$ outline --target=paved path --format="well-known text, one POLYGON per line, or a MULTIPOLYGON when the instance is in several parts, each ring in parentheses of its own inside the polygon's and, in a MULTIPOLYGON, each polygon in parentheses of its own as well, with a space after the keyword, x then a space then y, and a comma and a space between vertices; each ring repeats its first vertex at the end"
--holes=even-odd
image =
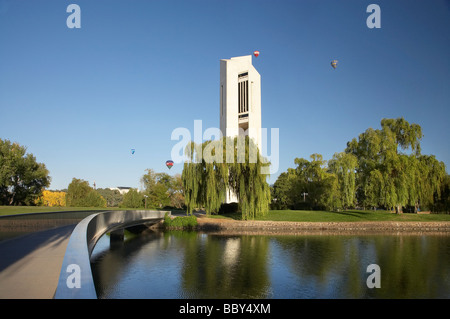
POLYGON ((71 234, 77 224, 73 224, 34 233, 1 242, 0 243, 0 298, 5 299, 51 299, 55 293, 66 248, 71 234))

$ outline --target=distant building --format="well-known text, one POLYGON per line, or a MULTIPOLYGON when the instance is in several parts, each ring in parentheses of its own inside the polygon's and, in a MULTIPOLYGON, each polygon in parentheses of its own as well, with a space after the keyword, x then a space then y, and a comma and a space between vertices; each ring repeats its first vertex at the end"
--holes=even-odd
POLYGON ((120 194, 124 195, 124 194, 128 193, 128 191, 132 188, 130 187, 116 187, 112 188, 108 188, 111 190, 117 190, 121 193, 120 194))

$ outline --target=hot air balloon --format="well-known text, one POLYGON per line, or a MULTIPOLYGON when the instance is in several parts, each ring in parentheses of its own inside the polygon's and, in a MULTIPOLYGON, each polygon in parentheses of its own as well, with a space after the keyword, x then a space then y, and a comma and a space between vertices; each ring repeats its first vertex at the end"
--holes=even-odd
POLYGON ((331 66, 335 69, 336 69, 338 61, 337 60, 333 60, 331 63, 331 66))
POLYGON ((173 165, 173 161, 171 160, 167 160, 166 163, 166 165, 170 170, 173 165))
POLYGON ((135 153, 135 149, 131 149, 131 153, 134 154, 135 153))
POLYGON ((254 51, 253 53, 255 57, 258 57, 260 53, 259 51, 254 51))

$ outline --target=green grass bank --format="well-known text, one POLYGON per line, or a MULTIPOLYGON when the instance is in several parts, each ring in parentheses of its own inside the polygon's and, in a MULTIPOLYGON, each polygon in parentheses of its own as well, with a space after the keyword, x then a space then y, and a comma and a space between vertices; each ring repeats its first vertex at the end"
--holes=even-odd
MULTIPOLYGON (((286 210, 270 210, 267 215, 256 218, 255 220, 268 221, 281 221, 304 222, 342 222, 375 221, 394 221, 398 222, 405 221, 414 221, 418 222, 433 221, 450 221, 450 214, 411 214, 407 213, 399 214, 395 214, 388 211, 374 211, 352 210, 338 212, 318 211, 286 210)), ((226 219, 241 220, 241 213, 227 213, 229 214, 217 215, 213 215, 207 216, 213 218, 221 218, 226 219)))
MULTIPOLYGON (((397 221, 395 222, 408 221, 422 222, 429 221, 450 221, 450 214, 413 214, 407 213, 399 214, 395 214, 388 211, 374 211, 350 210, 338 212, 318 211, 288 210, 270 210, 266 215, 256 218, 256 220, 267 221, 282 221, 305 222, 347 222, 370 221, 397 221)), ((137 208, 123 208, 113 207, 103 208, 81 207, 50 207, 28 206, 0 206, 0 216, 7 215, 34 213, 71 211, 104 210, 134 210, 137 208)), ((224 219, 241 220, 241 214, 239 213, 229 213, 218 215, 211 215, 207 217, 224 219)))

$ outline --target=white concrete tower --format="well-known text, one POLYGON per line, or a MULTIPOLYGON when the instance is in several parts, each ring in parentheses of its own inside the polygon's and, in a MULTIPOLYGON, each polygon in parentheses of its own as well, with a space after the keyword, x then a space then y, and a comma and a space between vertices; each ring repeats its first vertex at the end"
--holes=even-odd
MULTIPOLYGON (((230 137, 234 137, 240 134, 247 135, 253 139, 261 153, 261 82, 260 75, 252 64, 252 54, 247 56, 235 57, 228 59, 222 59, 220 62, 220 128, 223 136, 230 137)), ((228 191, 226 203, 237 202, 237 198, 228 191)))
POLYGON ((251 137, 261 152, 261 82, 260 75, 252 64, 252 55, 236 57, 229 59, 222 59, 220 62, 220 126, 223 136, 232 137, 238 136, 239 132, 239 128, 242 128, 246 135, 251 137))

